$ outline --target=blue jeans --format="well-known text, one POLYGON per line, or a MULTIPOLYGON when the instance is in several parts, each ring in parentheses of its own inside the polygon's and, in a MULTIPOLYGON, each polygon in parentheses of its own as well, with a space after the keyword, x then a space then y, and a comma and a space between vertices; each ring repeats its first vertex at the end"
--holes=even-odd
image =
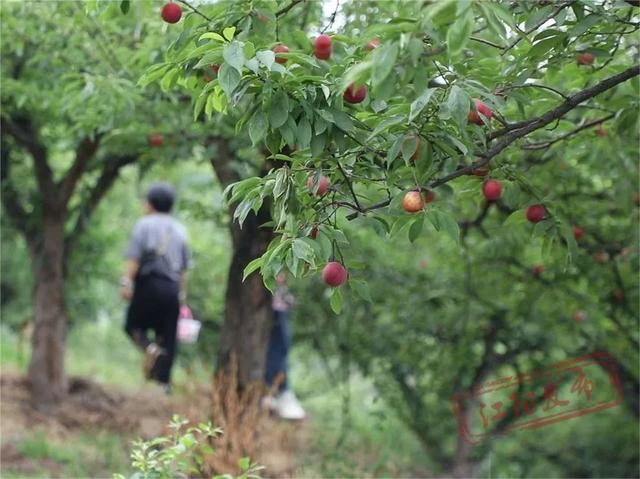
POLYGON ((265 380, 269 388, 271 386, 279 373, 284 374, 284 380, 279 386, 280 393, 288 389, 288 366, 287 361, 289 349, 291 345, 291 335, 289 323, 289 312, 278 311, 274 311, 274 316, 267 353, 265 380))

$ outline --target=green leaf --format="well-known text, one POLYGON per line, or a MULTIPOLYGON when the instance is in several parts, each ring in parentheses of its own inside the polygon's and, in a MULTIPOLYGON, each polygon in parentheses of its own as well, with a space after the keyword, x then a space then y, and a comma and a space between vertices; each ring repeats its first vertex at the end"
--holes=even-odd
POLYGON ((241 457, 243 458, 239 459, 238 464, 241 470, 244 471, 248 470, 250 466, 250 458, 248 457, 241 457))
POLYGON ((287 94, 280 89, 273 97, 270 104, 269 115, 269 121, 272 129, 278 128, 286 123, 288 116, 289 103, 287 94))
POLYGON ((199 38, 199 40, 208 39, 214 40, 220 42, 225 42, 225 40, 220 34, 213 32, 209 32, 202 34, 199 38))
POLYGON ((163 76, 173 64, 156 64, 149 68, 141 77, 138 81, 138 85, 144 87, 155 81, 163 76))
POLYGON ((386 158, 387 165, 390 165, 395 159, 400 151, 400 149, 402 145, 404 140, 404 136, 399 136, 395 141, 389 149, 386 158))
POLYGON ((245 268, 243 274, 243 279, 242 281, 244 282, 248 276, 261 267, 264 261, 264 257, 262 256, 251 261, 245 268))
POLYGON ((238 41, 233 41, 225 46, 223 52, 223 56, 226 62, 230 65, 239 73, 241 73, 245 58, 244 56, 243 47, 238 41))
POLYGON ((306 148, 309 146, 312 134, 311 127, 308 119, 304 115, 300 120, 297 127, 297 138, 300 148, 306 148))
POLYGON ((570 37, 576 37, 581 35, 594 26, 601 22, 603 19, 602 17, 596 14, 592 14, 585 17, 568 31, 567 35, 570 37))
POLYGON ((330 304, 331 308, 335 314, 339 314, 342 310, 343 304, 343 300, 341 290, 338 288, 333 288, 332 293, 330 300, 330 304))
POLYGON ((299 259, 307 263, 313 264, 314 260, 314 252, 313 248, 302 239, 297 237, 293 242, 292 247, 292 251, 294 256, 299 259))
POLYGON ((453 85, 446 102, 446 107, 457 124, 462 128, 466 125, 468 113, 470 109, 470 98, 467 93, 456 85, 453 85))
POLYGON ((417 99, 412 102, 410 107, 409 122, 413 121, 413 120, 424 108, 428 103, 436 89, 427 88, 417 99))
POLYGON ((353 122, 348 114, 340 110, 336 109, 331 109, 330 111, 332 115, 334 123, 342 130, 346 132, 350 131, 354 128, 353 122))
POLYGON ((438 209, 432 209, 427 215, 427 216, 437 231, 443 231, 458 243, 460 238, 460 232, 458 223, 454 217, 450 214, 438 209))
POLYGON ((354 291, 356 295, 368 302, 372 303, 373 301, 371 297, 369 287, 367 282, 360 280, 349 280, 349 287, 354 291))
POLYGON ((411 158, 416 151, 418 146, 419 138, 415 135, 409 134, 405 136, 404 140, 401 145, 402 157, 407 164, 411 158))
POLYGON ((229 41, 233 40, 236 29, 234 26, 230 26, 232 27, 228 27, 223 30, 223 36, 229 41))
POLYGON ((372 72, 372 85, 374 89, 383 82, 391 72, 395 66, 398 54, 398 45, 394 42, 386 43, 376 49, 373 54, 372 61, 373 59, 372 72))
POLYGON ((424 223, 424 215, 420 215, 412 224, 409 229, 408 235, 410 242, 414 242, 420 235, 422 231, 424 223))
POLYGON ((316 158, 321 157, 324 152, 324 150, 326 143, 326 133, 321 133, 323 134, 313 136, 311 140, 311 150, 312 156, 316 158))
POLYGON ((122 13, 126 15, 129 12, 130 8, 130 0, 122 0, 120 4, 120 9, 122 13))
POLYGON ((268 126, 267 120, 266 116, 262 110, 257 110, 254 114, 250 120, 248 125, 249 131, 249 135, 253 145, 257 144, 257 143, 263 139, 266 133, 268 126))
POLYGON ((446 39, 448 53, 450 57, 454 57, 460 53, 468 41, 474 26, 474 18, 471 9, 467 9, 465 13, 454 22, 448 29, 446 39))
POLYGON ((275 58, 275 53, 270 50, 265 50, 263 51, 259 51, 256 53, 256 57, 260 63, 264 65, 267 69, 271 69, 272 65, 274 64, 275 58))
POLYGON ((385 119, 377 125, 367 139, 369 141, 376 136, 387 129, 392 126, 403 122, 405 117, 402 115, 397 115, 385 119))
POLYGON ((233 92, 240 82, 241 76, 239 72, 227 63, 223 63, 220 67, 218 74, 218 80, 227 97, 231 98, 233 92))

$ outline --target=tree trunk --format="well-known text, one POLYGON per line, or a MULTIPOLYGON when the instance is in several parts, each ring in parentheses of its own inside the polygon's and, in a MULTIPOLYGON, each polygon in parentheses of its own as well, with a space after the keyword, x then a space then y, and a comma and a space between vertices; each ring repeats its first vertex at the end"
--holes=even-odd
POLYGON ((64 397, 67 391, 67 384, 64 365, 64 358, 67 317, 64 300, 63 260, 64 256, 64 214, 46 214, 43 220, 42 235, 39 240, 31 242, 30 247, 34 280, 33 300, 34 312, 34 329, 32 339, 32 354, 28 372, 28 377, 34 405, 45 408, 54 405, 64 397))
POLYGON ((249 214, 241 229, 235 221, 230 224, 233 246, 233 256, 229 271, 225 301, 225 316, 218 356, 218 369, 228 369, 235 354, 237 361, 238 386, 243 388, 254 382, 263 380, 268 342, 272 318, 271 295, 263 283, 262 277, 256 272, 251 275, 243 282, 243 272, 248 263, 263 254, 274 236, 272 228, 260 228, 261 225, 271 220, 268 208, 264 207, 259 210, 258 215, 249 214))

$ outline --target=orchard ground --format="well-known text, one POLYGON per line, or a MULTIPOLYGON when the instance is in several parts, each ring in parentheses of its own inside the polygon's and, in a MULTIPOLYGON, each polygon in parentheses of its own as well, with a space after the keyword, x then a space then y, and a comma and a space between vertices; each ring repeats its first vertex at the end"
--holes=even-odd
MULTIPOLYGON (((142 381, 141 357, 126 340, 116 321, 106 321, 79 324, 69 335, 68 365, 71 376, 69 399, 53 414, 39 413, 30 407, 24 374, 29 356, 29 344, 4 327, 2 331, 0 384, 1 388, 0 416, 2 431, 0 476, 4 478, 75 477, 110 477, 114 472, 131 473, 129 453, 132 441, 137 438, 149 439, 167 433, 167 425, 174 414, 180 414, 194 422, 209 420, 211 408, 211 376, 213 369, 199 361, 185 361, 185 350, 175 371, 175 388, 173 396, 166 396, 154 385, 142 381)), ((311 416, 304 423, 291 423, 267 417, 262 418, 260 443, 254 460, 266 466, 265 477, 392 476, 429 476, 429 468, 417 440, 392 414, 388 414, 382 400, 376 400, 372 385, 361 377, 353 378, 349 387, 358 404, 351 408, 347 425, 340 412, 344 389, 328 384, 319 364, 304 358, 308 354, 299 352, 295 355, 293 376, 302 401, 311 416)))

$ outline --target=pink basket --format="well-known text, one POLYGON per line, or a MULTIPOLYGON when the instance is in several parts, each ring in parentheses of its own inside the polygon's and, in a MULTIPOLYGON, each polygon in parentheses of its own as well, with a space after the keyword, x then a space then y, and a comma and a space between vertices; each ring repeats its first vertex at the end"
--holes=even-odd
POLYGON ((193 318, 192 312, 187 305, 183 305, 180 309, 177 326, 177 338, 179 342, 187 344, 192 344, 197 341, 201 327, 201 322, 193 318))

